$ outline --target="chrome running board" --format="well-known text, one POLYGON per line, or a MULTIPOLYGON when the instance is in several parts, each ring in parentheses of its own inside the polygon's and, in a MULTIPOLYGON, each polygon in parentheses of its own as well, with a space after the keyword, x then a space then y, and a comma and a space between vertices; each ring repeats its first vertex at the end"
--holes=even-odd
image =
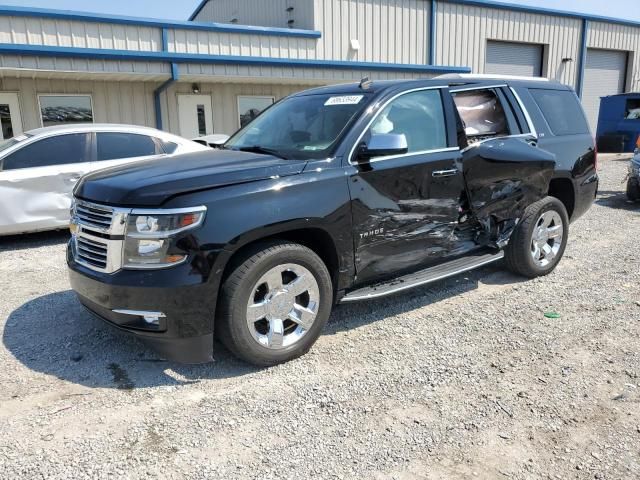
POLYGON ((345 303, 359 301, 381 297, 389 295, 420 286, 434 282, 498 261, 504 257, 504 251, 496 253, 484 253, 462 257, 452 261, 409 274, 386 281, 358 289, 348 293, 339 303, 345 303))

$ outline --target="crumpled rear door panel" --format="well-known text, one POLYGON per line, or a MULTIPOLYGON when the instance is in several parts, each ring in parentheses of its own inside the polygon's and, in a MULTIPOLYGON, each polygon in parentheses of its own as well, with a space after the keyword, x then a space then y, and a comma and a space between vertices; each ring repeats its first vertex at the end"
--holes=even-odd
POLYGON ((89 163, 83 163, 44 167, 30 168, 0 171, 0 200, 2 204, 0 211, 0 235, 7 235, 66 227, 69 222, 69 210, 71 203, 73 188, 81 176, 89 171, 89 163))
POLYGON ((486 140, 468 148, 463 156, 463 171, 471 213, 485 226, 507 221, 514 224, 522 215, 526 207, 547 195, 549 184, 555 168, 555 155, 537 147, 534 140, 521 137, 505 137, 486 140))

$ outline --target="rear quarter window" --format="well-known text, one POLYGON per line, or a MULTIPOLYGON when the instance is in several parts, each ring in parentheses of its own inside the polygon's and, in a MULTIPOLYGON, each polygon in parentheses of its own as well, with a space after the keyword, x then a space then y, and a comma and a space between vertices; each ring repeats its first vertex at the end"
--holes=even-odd
POLYGON ((564 90, 530 89, 530 93, 541 111, 552 133, 557 136, 584 134, 589 134, 590 130, 578 98, 573 91, 564 90))
MULTIPOLYGON (((163 150, 166 154, 172 154, 177 150, 178 146, 178 144, 167 140, 159 140, 162 146, 163 150)), ((206 142, 204 144, 206 147, 206 142)))

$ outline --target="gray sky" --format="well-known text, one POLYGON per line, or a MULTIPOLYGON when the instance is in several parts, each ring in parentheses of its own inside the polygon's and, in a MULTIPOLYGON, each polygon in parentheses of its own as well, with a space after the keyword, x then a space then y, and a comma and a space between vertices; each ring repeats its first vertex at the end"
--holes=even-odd
MULTIPOLYGON (((0 0, 4 5, 12 5, 106 13, 133 16, 138 16, 182 20, 186 20, 200 2, 199 0, 57 0, 0 0)), ((508 3, 527 5, 601 15, 640 21, 640 0, 514 0, 508 3)))

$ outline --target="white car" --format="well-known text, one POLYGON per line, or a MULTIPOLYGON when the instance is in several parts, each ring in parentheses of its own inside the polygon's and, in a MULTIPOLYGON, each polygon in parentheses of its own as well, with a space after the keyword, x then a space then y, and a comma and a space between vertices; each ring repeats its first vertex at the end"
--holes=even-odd
POLYGON ((29 131, 19 136, 0 142, 0 236, 64 228, 68 226, 72 190, 81 177, 90 172, 122 164, 198 151, 209 150, 209 148, 195 142, 151 128, 127 125, 101 124, 78 124, 47 127, 29 131))

